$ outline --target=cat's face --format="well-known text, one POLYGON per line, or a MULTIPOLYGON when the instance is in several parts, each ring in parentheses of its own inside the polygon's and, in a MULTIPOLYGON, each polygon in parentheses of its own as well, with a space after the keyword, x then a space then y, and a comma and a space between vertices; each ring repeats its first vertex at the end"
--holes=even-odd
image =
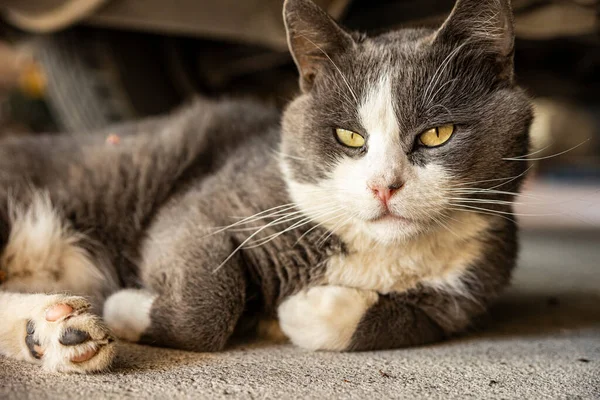
POLYGON ((510 13, 504 0, 461 0, 448 20, 440 30, 407 30, 394 32, 373 38, 347 34, 308 0, 287 0, 285 14, 291 50, 300 69, 303 94, 289 105, 283 119, 282 164, 290 194, 303 211, 333 231, 352 225, 379 242, 392 242, 409 238, 428 229, 444 225, 460 210, 475 212, 484 203, 497 210, 518 188, 527 163, 505 160, 526 154, 531 113, 527 97, 514 84, 512 74, 512 35, 510 13), (483 194, 476 188, 494 190, 483 194))

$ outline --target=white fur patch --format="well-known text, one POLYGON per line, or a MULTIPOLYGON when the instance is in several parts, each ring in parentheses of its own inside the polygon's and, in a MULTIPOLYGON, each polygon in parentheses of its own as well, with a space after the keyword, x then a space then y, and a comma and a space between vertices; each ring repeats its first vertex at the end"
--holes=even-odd
POLYGON ((100 297, 106 278, 96 266, 90 255, 79 243, 84 239, 83 235, 73 231, 54 209, 48 196, 38 193, 33 196, 30 204, 26 207, 10 205, 11 229, 7 244, 0 258, 0 264, 7 274, 7 279, 0 289, 7 291, 36 293, 41 292, 49 293, 67 291, 73 293, 100 297))
POLYGON ((324 283, 377 291, 378 293, 402 292, 415 287, 419 282, 439 289, 448 290, 466 295, 460 279, 468 268, 482 256, 482 242, 476 239, 489 227, 490 221, 484 217, 469 213, 462 213, 454 217, 454 221, 448 223, 448 229, 438 229, 402 243, 377 245, 372 239, 357 228, 350 228, 341 234, 350 250, 347 255, 334 256, 329 261, 324 283))
POLYGON ((279 306, 278 313, 281 329, 295 345, 312 350, 323 350, 342 351, 348 349, 353 335, 361 319, 365 313, 378 299, 377 294, 373 292, 333 286, 317 286, 289 297, 279 306))
POLYGON ((137 342, 151 324, 150 311, 153 303, 157 296, 145 290, 133 289, 126 289, 118 292, 110 296, 105 303, 103 316, 106 323, 116 336, 122 339, 132 342, 137 342))
POLYGON ((372 199, 373 195, 368 187, 373 185, 386 187, 390 185, 401 183, 407 179, 407 161, 401 147, 399 126, 395 111, 390 78, 387 74, 383 74, 376 85, 367 94, 359 108, 359 116, 361 123, 368 134, 368 151, 361 160, 347 159, 336 169, 334 179, 344 178, 340 175, 345 174, 347 180, 346 184, 351 184, 347 177, 353 177, 357 189, 372 199))
POLYGON ((368 91, 359 108, 359 114, 360 120, 364 128, 369 134, 369 150, 371 150, 376 141, 378 146, 383 148, 387 145, 399 144, 399 127, 394 108, 394 99, 392 93, 392 88, 390 78, 387 74, 382 74, 377 85, 372 88, 368 91))

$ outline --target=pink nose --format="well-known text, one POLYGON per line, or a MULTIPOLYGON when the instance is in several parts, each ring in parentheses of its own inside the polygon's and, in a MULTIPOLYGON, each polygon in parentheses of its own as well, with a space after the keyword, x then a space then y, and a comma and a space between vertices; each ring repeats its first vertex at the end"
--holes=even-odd
POLYGON ((403 182, 390 185, 386 186, 374 185, 369 185, 369 187, 374 194, 387 206, 387 204, 393 195, 404 186, 403 182))

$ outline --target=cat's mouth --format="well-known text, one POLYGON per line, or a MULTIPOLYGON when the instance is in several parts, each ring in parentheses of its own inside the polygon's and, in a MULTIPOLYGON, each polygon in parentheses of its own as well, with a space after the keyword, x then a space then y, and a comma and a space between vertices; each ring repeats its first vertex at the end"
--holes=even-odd
POLYGON ((378 216, 370 220, 370 222, 396 222, 403 223, 407 224, 412 222, 413 221, 408 218, 395 214, 388 210, 385 211, 378 216))

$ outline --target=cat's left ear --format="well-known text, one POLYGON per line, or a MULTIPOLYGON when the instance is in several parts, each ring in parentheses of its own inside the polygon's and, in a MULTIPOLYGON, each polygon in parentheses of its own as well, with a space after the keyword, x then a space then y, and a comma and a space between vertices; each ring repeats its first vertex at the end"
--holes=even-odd
POLYGON ((512 64, 514 45, 514 37, 513 16, 509 0, 458 0, 450 15, 436 34, 435 40, 451 41, 459 45, 463 43, 470 43, 485 52, 496 55, 499 61, 506 64, 512 77, 512 64))
POLYGON ((312 86, 317 75, 325 63, 332 62, 335 56, 349 49, 354 45, 354 41, 350 34, 337 24, 329 15, 310 0, 286 0, 284 4, 283 13, 289 48, 300 73, 300 88, 305 92, 309 91, 312 86))

